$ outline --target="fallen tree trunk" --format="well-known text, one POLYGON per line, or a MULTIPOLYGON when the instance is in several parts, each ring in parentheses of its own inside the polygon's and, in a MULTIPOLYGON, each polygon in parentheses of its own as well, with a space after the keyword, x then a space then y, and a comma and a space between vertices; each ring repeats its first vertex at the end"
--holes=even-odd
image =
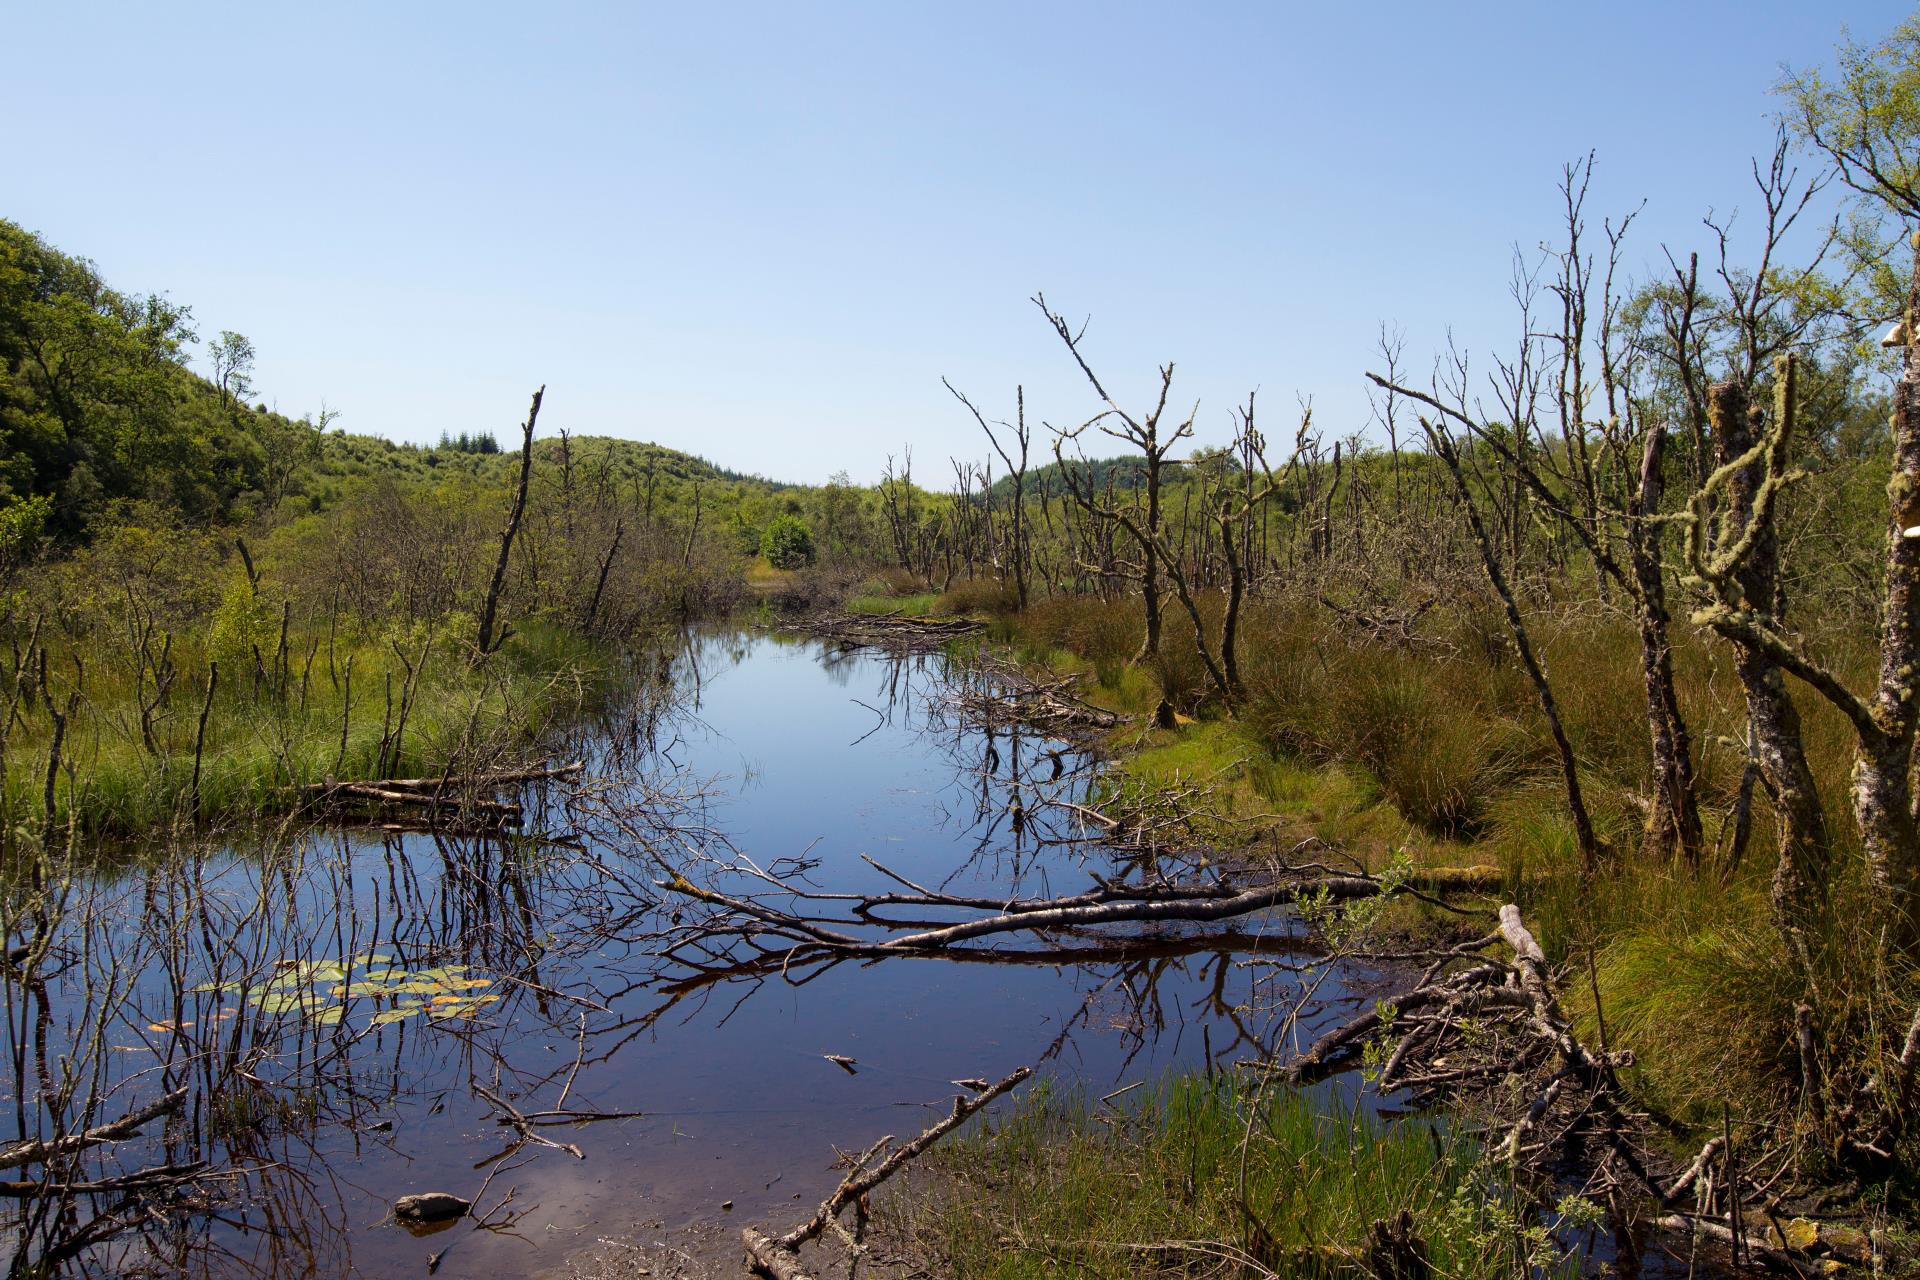
POLYGON ((414 793, 424 799, 438 793, 495 789, 506 785, 573 776, 584 771, 584 760, 556 767, 542 765, 488 772, 427 777, 379 779, 338 782, 331 779, 306 785, 304 791, 321 795, 354 788, 375 788, 385 792, 401 792, 414 793))
POLYGON ((78 1134, 47 1140, 29 1140, 0 1150, 0 1170, 15 1168, 72 1154, 82 1150, 134 1136, 140 1128, 154 1119, 177 1111, 184 1103, 189 1090, 181 1088, 134 1110, 120 1119, 78 1134))
MULTIPOLYGON (((990 916, 888 938, 864 937, 841 930, 864 922, 887 928, 889 922, 869 915, 873 906, 883 901, 911 901, 923 905, 978 908, 984 901, 929 894, 909 899, 902 895, 877 895, 875 900, 858 899, 854 910, 862 920, 826 922, 697 886, 678 873, 659 886, 765 925, 769 931, 796 938, 795 956, 814 947, 871 957, 934 950, 1004 933, 1086 928, 1127 923, 1203 922, 1223 920, 1311 898, 1346 902, 1395 891, 1391 883, 1360 875, 1333 875, 1242 889, 1223 882, 1194 885, 1112 885, 1066 898, 1016 903, 990 916)), ((844 899, 850 895, 805 895, 795 895, 844 899)))
POLYGON ((1023 1066, 996 1082, 969 1095, 955 1096, 950 1113, 877 1163, 870 1163, 892 1140, 890 1135, 879 1140, 854 1162, 848 1174, 811 1217, 775 1240, 751 1226, 742 1231, 749 1266, 781 1280, 809 1280, 799 1261, 798 1248, 832 1228, 858 1253, 861 1242, 838 1225, 839 1215, 924 1152, 933 1143, 1032 1075, 1031 1068, 1023 1066))

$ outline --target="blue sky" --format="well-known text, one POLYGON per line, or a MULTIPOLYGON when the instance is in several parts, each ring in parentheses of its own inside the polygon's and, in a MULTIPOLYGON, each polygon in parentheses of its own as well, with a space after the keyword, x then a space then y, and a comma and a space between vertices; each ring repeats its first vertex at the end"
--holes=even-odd
POLYGON ((944 373, 997 415, 1024 381, 1031 418, 1078 423, 1095 406, 1028 298, 1035 291, 1091 324, 1086 349, 1123 397, 1146 394, 1158 361, 1178 362, 1177 395, 1200 402, 1203 437, 1225 439, 1229 407, 1257 385, 1273 416, 1310 394, 1322 427, 1341 434, 1365 424, 1364 371, 1382 322, 1402 328, 1416 370, 1453 334, 1475 352, 1511 338, 1510 253, 1554 234, 1559 166, 1597 148, 1591 219, 1647 201, 1628 263, 1651 272, 1663 246, 1701 248, 1700 214, 1752 206, 1748 158, 1768 148, 1779 68, 1824 63, 1845 26, 1873 40, 1911 12, 1895 3, 1192 5, 93 4, 0 2, 8 46, 0 103, 10 138, 0 213, 99 263, 113 284, 191 303, 203 334, 233 327, 255 340, 260 391, 286 412, 338 408, 341 427, 423 442, 457 430, 512 430, 534 385, 549 386, 544 428, 641 437, 783 479, 817 481, 842 468, 865 480, 908 441, 921 475, 944 480, 948 455, 982 456, 985 442, 939 384, 944 373))

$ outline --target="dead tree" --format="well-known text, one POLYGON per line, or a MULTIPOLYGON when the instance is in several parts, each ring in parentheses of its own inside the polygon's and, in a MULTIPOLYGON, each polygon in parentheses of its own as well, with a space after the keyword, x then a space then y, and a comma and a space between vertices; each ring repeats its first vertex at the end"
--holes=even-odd
POLYGON ((914 562, 915 517, 912 475, 912 450, 908 446, 904 451, 903 470, 896 475, 892 455, 888 456, 884 475, 879 490, 883 511, 886 517, 897 561, 901 569, 911 574, 916 572, 914 562))
POLYGON ((1137 573, 1145 612, 1145 635, 1136 661, 1157 661, 1161 652, 1162 604, 1161 570, 1163 559, 1158 546, 1162 525, 1161 489, 1170 451, 1182 440, 1193 436, 1194 413, 1164 434, 1161 427, 1170 392, 1174 366, 1170 363, 1160 367, 1160 388, 1153 408, 1139 418, 1123 409, 1108 392, 1079 349, 1085 330, 1074 331, 1063 316, 1050 310, 1041 294, 1033 299, 1106 408, 1071 431, 1056 431, 1054 454, 1073 498, 1089 516, 1124 529, 1136 542, 1140 553, 1137 573), (1144 461, 1145 505, 1137 513, 1098 503, 1090 475, 1079 482, 1064 458, 1064 445, 1095 425, 1105 434, 1139 450, 1144 461))
POLYGON ((1562 180, 1567 232, 1565 247, 1552 253, 1558 271, 1549 289, 1560 302, 1560 331, 1541 337, 1533 320, 1534 275, 1519 267, 1513 294, 1521 307, 1523 332, 1516 357, 1500 363, 1495 390, 1503 423, 1486 421, 1468 402, 1462 361, 1455 360, 1459 378, 1445 400, 1372 373, 1369 377, 1389 393, 1424 403, 1486 447, 1503 481, 1488 489, 1504 493, 1508 572, 1518 575, 1524 527, 1531 511, 1550 518, 1557 532, 1571 535, 1593 564, 1603 594, 1615 588, 1631 603, 1639 637, 1654 787, 1641 842, 1649 854, 1697 863, 1704 846, 1690 733, 1675 688, 1662 544, 1664 426, 1643 421, 1634 380, 1639 376, 1638 349, 1617 332, 1621 302, 1614 285, 1624 237, 1634 215, 1606 225, 1607 257, 1600 272, 1582 246, 1584 198, 1593 163, 1590 156, 1582 166, 1568 166, 1562 180), (1540 423, 1537 404, 1546 372, 1535 349, 1544 341, 1554 349, 1552 404, 1557 414, 1558 445, 1540 423), (1588 333, 1595 290, 1601 313, 1597 344, 1588 333), (1588 361, 1597 357, 1600 375, 1596 402, 1588 361), (1641 462, 1637 474, 1620 464, 1633 457, 1641 462), (1604 417, 1592 421, 1603 403, 1604 417))
POLYGON ((1011 430, 1018 449, 1017 464, 990 424, 972 401, 943 377, 943 384, 970 412, 1008 469, 1012 482, 1010 518, 1012 528, 1009 554, 1019 607, 1024 611, 1029 599, 1028 576, 1029 542, 1025 504, 1025 487, 1029 458, 1029 433, 1024 414, 1024 387, 1016 386, 1016 420, 1010 424, 1002 421, 1000 425, 1011 430))
POLYGON ((505 628, 496 636, 494 630, 501 595, 505 584, 513 543, 524 514, 531 475, 532 455, 531 448, 544 390, 543 386, 533 394, 528 418, 523 425, 523 443, 519 478, 515 497, 501 535, 498 555, 486 598, 482 609, 477 638, 477 650, 483 655, 493 652, 510 635, 510 628, 505 628))
POLYGON ((1250 392, 1245 409, 1237 411, 1236 435, 1231 448, 1240 454, 1244 489, 1239 491, 1224 482, 1206 496, 1209 513, 1219 532, 1222 554, 1226 565, 1228 594, 1223 621, 1221 645, 1221 665, 1231 700, 1239 701, 1245 693, 1238 662, 1237 642, 1242 606, 1254 570, 1251 534, 1255 513, 1263 509, 1298 463, 1304 444, 1311 432, 1312 407, 1304 408, 1294 451, 1277 480, 1267 462, 1264 442, 1255 425, 1256 394, 1250 392), (1255 463, 1264 482, 1256 489, 1255 463))
POLYGON ((1539 702, 1554 744, 1584 870, 1591 874, 1597 867, 1599 846, 1586 806, 1573 750, 1562 724, 1549 679, 1533 648, 1526 625, 1466 479, 1456 443, 1444 425, 1423 417, 1420 421, 1434 454, 1440 458, 1453 482, 1456 498, 1479 550, 1486 576, 1501 604, 1515 648, 1539 702))

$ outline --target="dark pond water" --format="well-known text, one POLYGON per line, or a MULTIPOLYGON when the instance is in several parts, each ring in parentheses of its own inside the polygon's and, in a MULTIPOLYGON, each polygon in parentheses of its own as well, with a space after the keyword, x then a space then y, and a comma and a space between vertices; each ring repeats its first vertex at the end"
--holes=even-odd
MULTIPOLYGON (((84 1165, 90 1178, 200 1160, 237 1175, 107 1238, 80 1256, 93 1270, 208 1275, 419 1277, 437 1251, 439 1277, 522 1275, 560 1269, 575 1250, 707 1219, 794 1221, 834 1183, 833 1151, 920 1129, 952 1097, 955 1077, 997 1077, 1020 1065, 1099 1094, 1167 1071, 1243 1056, 1249 1030, 1265 1030, 1247 954, 1289 948, 1286 918, 1247 921, 1233 950, 1202 949, 1173 931, 1080 964, 912 959, 712 978, 659 951, 679 900, 655 904, 657 867, 604 823, 571 824, 554 787, 529 791, 533 821, 561 843, 311 830, 204 854, 159 850, 71 888, 43 988, 8 983, 11 1100, 1 1121, 24 1136, 49 1132, 47 1097, 100 1097, 98 1120, 182 1086, 190 1092, 181 1118, 84 1165), (418 1239, 390 1221, 395 1196, 427 1190, 475 1197, 486 1218, 418 1239), (498 1120, 507 1105, 526 1114, 564 1110, 607 1118, 534 1130, 582 1154, 530 1144, 494 1160, 517 1136, 498 1120)), ((627 802, 667 788, 687 846, 805 875, 824 889, 897 888, 862 855, 915 882, 982 896, 1078 892, 1116 856, 1034 804, 1040 792, 1081 795, 1098 768, 1051 743, 981 730, 945 702, 963 671, 941 656, 896 657, 746 631, 688 637, 641 662, 632 702, 585 743, 600 794, 627 802)), ((14 1203, 7 1219, 14 1259, 43 1256, 109 1209, 120 1226, 142 1213, 103 1193, 54 1214, 32 1200, 14 1203)))

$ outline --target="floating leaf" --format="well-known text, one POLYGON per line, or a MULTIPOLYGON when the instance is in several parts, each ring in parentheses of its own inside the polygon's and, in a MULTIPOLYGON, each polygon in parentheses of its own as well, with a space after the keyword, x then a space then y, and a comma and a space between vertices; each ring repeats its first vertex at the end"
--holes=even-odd
POLYGON ((500 997, 496 995, 486 995, 461 999, 455 1003, 435 1006, 428 1011, 435 1019, 454 1018, 471 1018, 477 1016, 480 1007, 498 1001, 500 997))
POLYGON ((421 1011, 424 1006, 416 1005, 408 1005, 386 1010, 376 1013, 371 1020, 370 1026, 379 1026, 402 1021, 421 1011))
POLYGON ((456 978, 466 973, 468 966, 456 965, 414 971, 411 975, 414 980, 441 982, 456 978))
POLYGON ((309 1015, 309 1020, 318 1025, 331 1025, 339 1023, 344 1012, 344 1007, 340 1005, 330 1005, 313 1010, 309 1015))
POLYGON ((192 1027, 195 1024, 191 1021, 176 1022, 165 1020, 148 1023, 148 1030, 158 1032, 169 1032, 192 1027))
POLYGON ((493 985, 491 979, 466 979, 448 984, 454 988, 474 989, 483 988, 493 985))
POLYGON ((271 1014, 288 1012, 303 1009, 311 1002, 302 994, 269 991, 260 993, 254 997, 254 1002, 262 1012, 271 1014))

